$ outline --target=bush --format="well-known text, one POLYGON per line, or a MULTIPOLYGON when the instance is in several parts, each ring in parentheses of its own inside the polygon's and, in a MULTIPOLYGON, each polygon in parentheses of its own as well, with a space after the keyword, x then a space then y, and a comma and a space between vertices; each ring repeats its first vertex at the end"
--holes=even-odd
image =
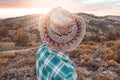
POLYGON ((107 60, 105 63, 105 67, 113 66, 117 66, 118 64, 116 61, 112 60, 107 60))
POLYGON ((8 33, 8 30, 6 26, 0 26, 0 38, 6 37, 8 33))
POLYGON ((106 73, 99 73, 97 77, 97 80, 120 80, 119 76, 118 76, 115 74, 111 72, 111 73, 108 71, 104 72, 106 73))
POLYGON ((14 40, 16 45, 21 46, 26 46, 29 41, 29 37, 27 32, 22 28, 19 28, 16 35, 15 34, 14 40))
POLYGON ((85 54, 81 55, 80 54, 81 62, 84 66, 85 65, 90 64, 88 63, 93 63, 94 59, 93 60, 92 56, 85 54))
POLYGON ((114 29, 106 32, 106 36, 107 40, 115 40, 120 39, 120 31, 118 29, 114 29))
POLYGON ((117 40, 115 43, 115 49, 114 50, 116 54, 116 55, 119 57, 115 60, 120 63, 120 40, 117 40))
POLYGON ((120 40, 117 40, 115 43, 115 48, 118 52, 120 49, 120 40))
POLYGON ((105 55, 104 53, 103 59, 106 60, 114 60, 118 62, 119 64, 120 62, 120 40, 117 40, 114 44, 113 49, 109 50, 108 51, 105 55))
POLYGON ((116 53, 112 50, 108 50, 106 54, 105 53, 103 57, 105 61, 106 60, 115 60, 118 56, 114 54, 116 53))
POLYGON ((84 76, 85 72, 87 72, 86 68, 78 67, 76 67, 76 71, 78 76, 78 80, 85 80, 85 74, 84 76))
POLYGON ((107 41, 106 44, 106 46, 110 48, 114 46, 114 41, 107 41))
POLYGON ((90 36, 85 36, 83 40, 84 41, 92 41, 97 42, 101 42, 105 41, 105 37, 100 35, 94 35, 90 36))

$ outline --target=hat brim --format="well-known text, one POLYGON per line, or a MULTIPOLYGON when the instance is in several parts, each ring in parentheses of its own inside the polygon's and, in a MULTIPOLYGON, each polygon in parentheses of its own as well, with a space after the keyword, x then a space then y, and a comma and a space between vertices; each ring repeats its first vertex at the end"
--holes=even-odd
POLYGON ((67 44, 63 44, 65 45, 61 47, 56 47, 56 44, 52 44, 51 46, 51 43, 47 41, 44 35, 43 26, 43 22, 45 18, 45 15, 43 15, 40 17, 39 24, 39 28, 41 39, 44 45, 45 43, 46 47, 47 45, 49 49, 59 52, 64 52, 72 50, 76 48, 82 40, 85 34, 86 29, 86 25, 85 22, 82 17, 81 17, 74 15, 81 23, 82 27, 81 25, 82 29, 81 27, 82 30, 81 30, 79 38, 73 43, 69 44, 71 45, 67 44))

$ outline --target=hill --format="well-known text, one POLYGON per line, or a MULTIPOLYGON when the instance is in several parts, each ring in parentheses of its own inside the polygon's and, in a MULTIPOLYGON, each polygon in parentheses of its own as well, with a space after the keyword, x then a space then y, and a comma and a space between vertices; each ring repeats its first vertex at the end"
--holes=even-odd
MULTIPOLYGON (((87 36, 96 34, 99 35, 105 35, 106 32, 113 29, 120 29, 120 16, 102 16, 104 17, 96 16, 92 15, 94 14, 79 13, 75 13, 75 15, 79 16, 77 17, 82 16, 85 21, 87 25, 87 33, 91 33, 87 36)), ((38 30, 39 24, 39 17, 43 14, 38 15, 40 14, 35 14, 33 15, 28 15, 20 17, 12 18, 11 18, 0 20, 0 26, 7 26, 10 31, 13 30, 14 30, 20 27, 21 25, 25 30, 31 32, 29 31, 36 32, 35 30, 38 30)))
MULTIPOLYGON (((98 16, 94 16, 93 14, 79 13, 73 13, 78 16, 82 16, 85 21, 87 25, 87 28, 85 36, 83 40, 77 48, 71 51, 67 52, 70 57, 76 65, 76 69, 78 76, 79 80, 120 80, 120 30, 120 16, 102 16, 104 17, 98 16)), ((4 19, 0 20, 0 74, 0 80, 37 80, 36 78, 35 65, 35 59, 36 53, 38 48, 41 43, 40 36, 38 29, 39 25, 39 17, 43 15, 41 14, 36 14, 32 15, 28 15, 19 17, 11 18, 4 19)))

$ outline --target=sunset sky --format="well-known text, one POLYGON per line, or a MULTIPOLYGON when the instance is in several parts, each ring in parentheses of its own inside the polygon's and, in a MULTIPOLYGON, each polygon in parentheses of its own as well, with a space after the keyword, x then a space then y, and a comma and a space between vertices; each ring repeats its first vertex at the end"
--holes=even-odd
POLYGON ((98 16, 111 15, 119 15, 120 17, 120 0, 0 0, 0 18, 1 18, 13 17, 20 16, 28 14, 34 14, 47 13, 51 8, 56 7, 61 7, 70 11, 74 13, 77 12, 83 12, 93 14, 98 16))

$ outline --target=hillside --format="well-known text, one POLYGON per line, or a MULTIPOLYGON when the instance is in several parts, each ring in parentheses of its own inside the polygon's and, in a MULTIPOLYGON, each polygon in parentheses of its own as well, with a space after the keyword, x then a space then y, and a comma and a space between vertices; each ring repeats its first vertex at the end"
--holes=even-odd
MULTIPOLYGON (((79 16, 77 17, 81 16, 83 17, 87 25, 87 33, 90 33, 88 36, 96 34, 99 35, 105 35, 105 32, 113 29, 120 29, 120 16, 107 16, 99 17, 92 15, 94 14, 79 13, 75 13, 75 15, 79 16)), ((38 15, 40 14, 33 14, 35 15, 30 15, 19 17, 14 18, 10 18, 2 20, 0 20, 0 26, 7 26, 7 28, 8 28, 10 32, 12 31, 15 32, 15 30, 21 26, 27 31, 30 32, 31 30, 34 34, 36 31, 37 29, 38 31, 39 23, 39 17, 43 14, 38 15)), ((13 33, 9 33, 11 34, 13 33)))
MULTIPOLYGON (((67 52, 70 57, 76 65, 76 68, 79 80, 120 80, 120 30, 120 16, 106 16, 102 17, 98 16, 95 16, 91 14, 81 13, 75 13, 78 17, 81 16, 83 17, 87 25, 87 28, 85 36, 83 40, 78 47, 74 50, 67 52)), ((43 14, 37 15, 39 14, 35 14, 33 15, 28 15, 20 17, 3 19, 4 20, 0 20, 0 80, 37 80, 36 78, 35 65, 35 60, 36 52, 38 48, 41 43, 40 36, 38 29, 39 25, 39 17, 43 14)))
POLYGON ((95 16, 92 14, 78 13, 77 14, 78 16, 82 16, 85 20, 88 25, 87 26, 90 30, 98 32, 100 35, 102 32, 106 32, 107 30, 116 29, 120 29, 120 16, 104 16, 102 17, 98 16, 100 17, 95 16))

